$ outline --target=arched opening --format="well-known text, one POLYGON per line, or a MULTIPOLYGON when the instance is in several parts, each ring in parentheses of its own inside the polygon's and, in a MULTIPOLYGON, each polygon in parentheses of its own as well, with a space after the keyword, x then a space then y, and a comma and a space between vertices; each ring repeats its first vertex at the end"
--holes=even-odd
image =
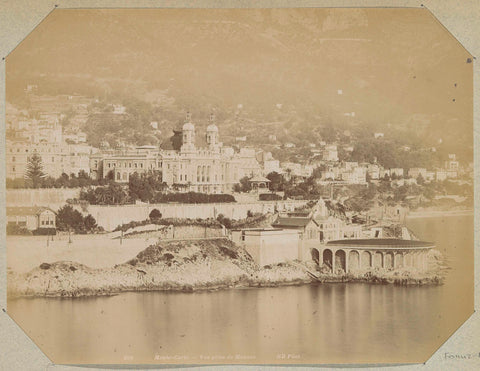
POLYGON ((374 255, 374 267, 377 268, 382 268, 383 266, 383 254, 381 252, 377 251, 374 255))
POLYGON ((394 260, 393 253, 389 252, 385 254, 384 259, 384 267, 387 269, 391 269, 393 268, 393 264, 394 260))
POLYGON ((328 268, 332 269, 333 255, 331 250, 329 249, 325 249, 323 252, 323 264, 327 266, 328 268))
POLYGON ((362 264, 362 268, 370 268, 372 265, 372 257, 370 252, 368 251, 363 251, 362 254, 362 260, 361 258, 362 264))
POLYGON ((349 252, 349 271, 353 270, 357 270, 360 266, 359 267, 360 260, 360 256, 358 252, 354 250, 353 250, 349 252))
POLYGON ((337 271, 333 273, 337 273, 341 267, 341 269, 344 271, 340 273, 342 273, 346 272, 346 254, 344 250, 337 250, 335 254, 335 271, 337 271))
POLYGON ((319 260, 320 256, 319 252, 316 248, 312 248, 311 251, 311 255, 312 259, 317 265, 319 264, 319 260))
POLYGON ((403 254, 396 254, 395 257, 395 268, 403 268, 404 266, 404 259, 403 254))

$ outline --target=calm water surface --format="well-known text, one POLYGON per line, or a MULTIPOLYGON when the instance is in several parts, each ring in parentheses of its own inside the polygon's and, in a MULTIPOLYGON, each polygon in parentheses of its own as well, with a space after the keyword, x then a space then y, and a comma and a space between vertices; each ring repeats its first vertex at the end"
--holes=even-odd
POLYGON ((399 287, 391 285, 351 284, 324 284, 274 288, 225 290, 216 292, 184 293, 151 292, 147 293, 126 293, 111 297, 79 299, 16 299, 8 302, 8 312, 55 363, 199 363, 208 362, 221 363, 263 363, 290 362, 297 363, 424 362, 473 311, 473 216, 457 217, 410 219, 407 224, 422 239, 436 241, 439 250, 446 255, 450 268, 445 285, 432 287, 399 287))

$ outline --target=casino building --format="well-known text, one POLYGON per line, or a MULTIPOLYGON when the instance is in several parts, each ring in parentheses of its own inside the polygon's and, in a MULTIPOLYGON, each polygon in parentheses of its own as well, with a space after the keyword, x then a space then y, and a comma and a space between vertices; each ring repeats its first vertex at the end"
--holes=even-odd
POLYGON ((181 131, 174 131, 176 138, 181 137, 181 145, 176 147, 173 138, 165 142, 158 148, 154 146, 146 146, 138 147, 134 150, 111 153, 102 153, 91 157, 91 172, 94 177, 102 177, 113 176, 116 182, 124 183, 129 181, 129 177, 135 172, 140 173, 157 170, 161 171, 163 181, 168 185, 185 192, 191 191, 207 193, 230 193, 234 185, 238 183, 241 178, 262 175, 262 169, 256 158, 255 149, 241 148, 238 153, 231 147, 224 147, 220 141, 218 128, 214 123, 214 116, 210 115, 210 123, 207 128, 204 136, 197 137, 194 125, 191 121, 191 117, 188 112, 181 131))

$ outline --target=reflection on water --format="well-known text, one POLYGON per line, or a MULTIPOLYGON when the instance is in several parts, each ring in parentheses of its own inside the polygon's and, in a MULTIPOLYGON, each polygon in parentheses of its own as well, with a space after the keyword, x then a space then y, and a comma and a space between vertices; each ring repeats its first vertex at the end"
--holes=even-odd
POLYGON ((311 363, 400 362, 425 361, 438 347, 469 315, 473 308, 473 217, 468 217, 416 219, 409 223, 416 234, 427 240, 437 240, 440 251, 447 253, 452 267, 445 285, 436 287, 403 287, 388 285, 350 284, 324 284, 274 288, 227 290, 215 292, 180 293, 125 293, 117 296, 85 299, 22 299, 9 302, 8 312, 55 362, 60 363, 199 363, 209 361, 202 357, 225 357, 213 359, 218 363, 256 363, 294 362, 311 363), (445 233, 446 229, 457 233, 445 233))

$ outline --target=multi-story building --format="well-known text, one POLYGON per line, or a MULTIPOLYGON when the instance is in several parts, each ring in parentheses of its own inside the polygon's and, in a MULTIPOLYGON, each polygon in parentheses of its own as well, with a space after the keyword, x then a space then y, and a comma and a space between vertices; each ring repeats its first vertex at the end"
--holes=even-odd
POLYGON ((338 160, 338 155, 337 146, 335 145, 326 145, 323 154, 323 159, 324 161, 337 162, 338 160))
POLYGON ((7 140, 6 149, 6 178, 12 179, 19 178, 24 178, 30 157, 36 152, 42 159, 43 172, 47 175, 56 178, 65 173, 69 175, 73 173, 76 175, 82 170, 88 174, 90 170, 90 158, 93 148, 85 144, 71 145, 64 143, 49 143, 45 142, 35 143, 23 140, 7 140))
POLYGON ((212 116, 204 138, 196 138, 195 126, 191 123, 189 113, 181 131, 175 133, 181 136, 181 148, 145 146, 138 147, 134 150, 121 152, 109 152, 92 157, 91 166, 96 175, 102 177, 113 176, 116 182, 128 182, 131 174, 156 170, 162 172, 162 179, 167 185, 172 186, 182 191, 192 191, 208 193, 217 193, 230 192, 235 184, 239 183, 241 178, 260 175, 264 172, 256 158, 255 150, 250 148, 242 148, 236 153, 232 147, 224 147, 220 141, 218 128, 213 122, 212 116))

